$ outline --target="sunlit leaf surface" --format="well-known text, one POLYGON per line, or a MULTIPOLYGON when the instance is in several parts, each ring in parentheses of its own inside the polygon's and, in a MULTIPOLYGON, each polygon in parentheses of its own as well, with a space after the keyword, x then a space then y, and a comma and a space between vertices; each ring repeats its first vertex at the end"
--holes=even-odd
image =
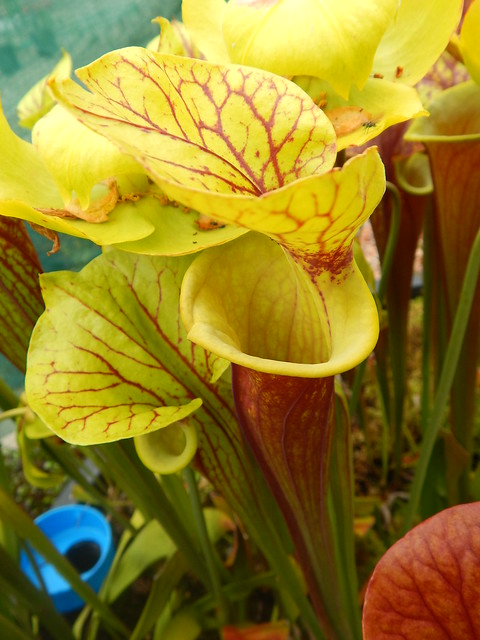
POLYGON ((387 81, 393 81, 412 86, 418 82, 425 75, 432 65, 440 56, 447 45, 454 31, 461 16, 462 0, 423 0, 420 11, 417 0, 403 0, 397 4, 396 10, 387 30, 375 54, 372 71, 383 76, 387 81))
POLYGON ((297 86, 285 79, 263 71, 233 65, 221 66, 191 59, 159 54, 140 48, 128 48, 110 53, 77 72, 78 76, 92 93, 87 92, 70 80, 52 86, 55 96, 84 123, 117 144, 123 151, 132 155, 162 187, 170 181, 188 187, 220 193, 257 195, 283 186, 297 179, 329 170, 335 161, 335 139, 332 126, 322 111, 297 86))
POLYGON ((90 444, 145 434, 180 420, 199 408, 202 402, 196 395, 195 389, 201 387, 201 381, 212 378, 218 365, 218 359, 193 346, 186 338, 178 314, 178 296, 180 281, 189 259, 178 259, 172 262, 113 252, 109 252, 93 261, 79 273, 59 272, 44 277, 42 282, 47 311, 37 324, 30 347, 26 388, 30 405, 54 431, 67 441, 83 444, 90 444))
POLYGON ((320 2, 309 0, 232 0, 227 3, 209 0, 187 0, 183 10, 185 25, 192 31, 197 44, 207 57, 221 61, 229 60, 236 63, 263 68, 287 77, 299 74, 313 75, 329 81, 346 97, 352 84, 362 85, 368 77, 376 49, 395 11, 396 0, 373 0, 367 3, 359 3, 355 0, 324 0, 320 2))

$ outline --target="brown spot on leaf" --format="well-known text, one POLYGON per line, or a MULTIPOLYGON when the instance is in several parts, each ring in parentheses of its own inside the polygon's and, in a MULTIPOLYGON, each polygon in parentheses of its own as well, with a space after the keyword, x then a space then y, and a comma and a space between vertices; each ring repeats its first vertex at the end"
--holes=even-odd
POLYGON ((90 206, 86 209, 82 209, 77 198, 73 198, 69 204, 63 209, 36 209, 41 213, 62 218, 79 219, 92 223, 100 223, 108 220, 108 215, 115 207, 119 200, 119 194, 116 181, 113 177, 100 184, 105 186, 107 190, 105 194, 91 201, 90 206))
POLYGON ((353 106, 347 106, 345 107, 340 107, 325 111, 325 113, 332 123, 337 137, 341 137, 353 132, 358 129, 367 122, 372 121, 372 115, 367 111, 361 107, 353 106))
POLYGON ((201 213, 195 221, 198 227, 202 230, 206 231, 214 229, 223 228, 225 225, 222 223, 201 213))

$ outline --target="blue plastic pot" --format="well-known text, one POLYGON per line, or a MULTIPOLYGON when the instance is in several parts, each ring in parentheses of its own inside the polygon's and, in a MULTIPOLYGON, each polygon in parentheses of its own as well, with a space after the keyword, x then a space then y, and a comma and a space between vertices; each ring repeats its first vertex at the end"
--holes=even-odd
MULTIPOLYGON (((101 512, 94 508, 82 505, 69 505, 52 509, 35 519, 35 523, 51 541, 58 551, 68 558, 77 570, 82 578, 97 593, 112 563, 114 552, 113 538, 110 525, 101 512)), ((84 602, 61 575, 57 571, 54 566, 46 562, 42 556, 32 550, 33 556, 48 592, 57 610, 63 614, 83 607, 84 602)), ((20 559, 21 568, 35 586, 42 588, 26 553, 22 551, 20 559)))

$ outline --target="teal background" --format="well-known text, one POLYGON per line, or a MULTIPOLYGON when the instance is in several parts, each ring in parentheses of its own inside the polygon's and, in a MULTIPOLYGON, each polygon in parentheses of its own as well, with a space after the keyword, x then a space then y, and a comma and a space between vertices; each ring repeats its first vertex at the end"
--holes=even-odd
POLYGON ((29 132, 17 126, 15 109, 18 101, 38 80, 49 72, 60 58, 63 47, 72 56, 74 68, 85 65, 108 51, 130 45, 144 45, 159 33, 159 27, 150 22, 157 16, 180 18, 180 0, 0 0, 0 89, 5 112, 8 120, 17 133, 27 137, 29 132))

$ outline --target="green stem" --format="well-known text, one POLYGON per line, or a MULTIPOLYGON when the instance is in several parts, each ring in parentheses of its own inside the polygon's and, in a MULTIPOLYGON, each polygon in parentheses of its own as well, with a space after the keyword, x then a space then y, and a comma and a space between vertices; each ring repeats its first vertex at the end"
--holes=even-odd
POLYGON ((380 358, 377 352, 377 361, 376 372, 377 388, 379 392, 379 401, 382 418, 381 451, 381 468, 382 470, 381 481, 384 486, 387 480, 391 447, 391 420, 390 391, 387 370, 386 358, 380 358))
POLYGON ((401 198, 398 188, 392 183, 387 180, 386 185, 387 192, 392 196, 393 204, 391 212, 391 220, 389 234, 382 262, 382 272, 377 292, 378 296, 383 305, 387 284, 392 266, 400 228, 401 210, 401 198))
MULTIPOLYGON (((381 304, 383 304, 384 298, 389 276, 391 270, 399 233, 400 226, 401 204, 400 194, 396 186, 387 180, 386 187, 393 199, 392 216, 389 234, 385 251, 382 263, 382 271, 379 283, 377 289, 377 295, 381 304)), ((357 408, 360 397, 363 379, 368 358, 357 366, 352 389, 352 393, 349 402, 349 414, 353 415, 357 408)))
POLYGON ((6 617, 0 613, 0 626, 5 637, 11 640, 35 640, 39 636, 34 635, 29 631, 27 629, 18 627, 14 622, 6 617))
MULTIPOLYGON (((405 369, 405 339, 402 328, 395 318, 389 317, 389 342, 388 346, 393 386, 393 408, 390 407, 390 397, 388 381, 385 374, 385 390, 388 394, 384 396, 389 425, 393 423, 393 455, 395 474, 395 481, 399 478, 402 466, 404 409, 406 376, 405 369)), ((389 234, 382 263, 382 275, 378 291, 379 297, 383 305, 398 242, 401 222, 402 204, 400 193, 398 189, 393 183, 387 182, 387 189, 392 199, 390 226, 389 234)), ((386 460, 384 456, 383 473, 386 478, 386 460)))
POLYGON ((435 442, 442 424, 444 414, 463 342, 476 289, 478 276, 480 269, 480 228, 476 235, 469 258, 465 274, 459 301, 450 337, 430 418, 427 424, 411 491, 410 500, 405 519, 403 532, 408 531, 412 526, 419 504, 428 466, 435 442))
POLYGON ((23 416, 27 411, 30 411, 28 407, 22 406, 24 407, 18 407, 7 410, 1 413, 0 414, 0 421, 6 420, 12 418, 23 416))
MULTIPOLYGON (((0 547, 14 559, 17 560, 18 556, 18 540, 14 531, 8 524, 7 522, 0 519, 0 547)), ((11 484, 9 476, 9 473, 5 464, 4 454, 0 442, 0 486, 8 495, 12 496, 11 484)))
POLYGON ((349 413, 352 417, 356 412, 357 408, 360 398, 362 387, 363 380, 368 360, 367 358, 358 365, 356 369, 353 383, 352 388, 351 396, 349 402, 349 413))
POLYGON ((352 629, 361 637, 361 628, 360 611, 358 603, 358 583, 355 556, 354 515, 354 484, 353 451, 351 439, 351 426, 347 403, 340 385, 336 384, 334 441, 332 451, 332 463, 330 473, 332 512, 332 523, 337 549, 337 557, 336 561, 341 570, 338 572, 342 590, 342 602, 345 606, 345 615, 351 622, 352 629))
POLYGON ((431 342, 433 286, 433 275, 432 271, 433 259, 433 253, 432 248, 434 229, 434 208, 430 206, 425 215, 423 249, 423 308, 422 331, 422 378, 421 401, 421 419, 422 433, 425 432, 428 419, 430 412, 431 342))
POLYGON ((19 399, 7 383, 6 383, 0 375, 0 407, 7 410, 17 407, 19 403, 19 399))
POLYGON ((208 570, 211 589, 217 604, 219 626, 226 623, 228 619, 228 605, 223 593, 219 573, 217 570, 217 557, 209 537, 195 475, 191 467, 184 468, 184 475, 190 498, 193 513, 202 550, 208 570))
MULTIPOLYGON (((286 543, 284 531, 285 523, 280 513, 278 518, 271 518, 274 511, 271 494, 263 480, 263 475, 257 479, 258 503, 262 511, 252 518, 252 512, 242 511, 242 521, 248 531, 256 531, 255 538, 266 559, 268 564, 278 578, 279 588, 285 590, 290 596, 298 609, 300 617, 309 628, 312 640, 326 640, 310 600, 305 592, 305 586, 303 581, 299 576, 299 571, 295 569, 290 558, 293 554, 293 547, 288 533, 286 534, 289 541, 286 543), (262 523, 260 529, 257 523, 262 523)), ((228 593, 228 584, 224 588, 224 593, 228 593)))

